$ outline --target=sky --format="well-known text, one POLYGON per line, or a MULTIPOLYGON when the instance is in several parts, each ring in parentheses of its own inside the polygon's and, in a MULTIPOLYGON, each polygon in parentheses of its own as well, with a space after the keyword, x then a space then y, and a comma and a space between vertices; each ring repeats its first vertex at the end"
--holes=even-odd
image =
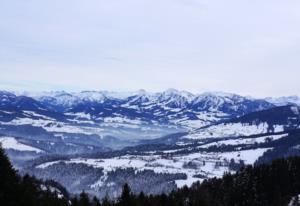
POLYGON ((300 95, 300 0, 294 0, 102 0, 0 0, 0 90, 21 90, 33 91, 64 90, 68 91, 95 90, 128 91, 143 89, 150 91, 160 91, 171 88, 198 93, 209 91, 223 91, 259 97, 274 96, 300 95))

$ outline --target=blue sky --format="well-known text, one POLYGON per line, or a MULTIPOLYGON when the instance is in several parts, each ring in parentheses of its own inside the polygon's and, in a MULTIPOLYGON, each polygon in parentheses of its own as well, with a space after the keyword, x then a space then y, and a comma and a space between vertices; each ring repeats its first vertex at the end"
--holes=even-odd
POLYGON ((300 95, 300 34, 300 0, 294 0, 166 0, 25 0, 0 0, 0 89, 27 90, 115 90, 125 91, 143 89, 157 91, 172 88, 199 93, 205 91, 224 91, 261 97, 263 96, 300 95))

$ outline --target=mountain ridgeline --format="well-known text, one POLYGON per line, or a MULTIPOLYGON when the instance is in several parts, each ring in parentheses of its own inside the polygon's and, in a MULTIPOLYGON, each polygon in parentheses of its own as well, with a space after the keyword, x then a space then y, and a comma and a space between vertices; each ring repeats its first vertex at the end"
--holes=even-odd
MULTIPOLYGON (((28 159, 45 154, 77 154, 103 152, 141 144, 141 141, 156 139, 179 132, 185 132, 220 122, 226 121, 253 112, 273 108, 274 105, 264 100, 253 99, 233 94, 219 93, 206 93, 199 95, 173 90, 169 90, 159 93, 149 93, 142 91, 130 93, 97 92, 87 91, 78 93, 52 92, 36 94, 32 93, 15 94, 10 92, 0 91, 0 135, 7 137, 12 137, 23 144, 29 145, 40 150, 40 153, 27 155, 28 159)), ((17 162, 22 162, 19 156, 17 162)))
MULTIPOLYGON (((158 93, 149 93, 141 90, 133 93, 100 92, 88 91, 76 93, 56 92, 18 94, 4 91, 0 92, 0 142, 14 165, 22 175, 28 174, 44 180, 51 179, 64 186, 73 197, 84 191, 81 198, 86 199, 86 195, 95 196, 99 199, 108 199, 117 200, 122 194, 122 188, 124 184, 130 185, 133 200, 137 202, 141 191, 148 201, 162 201, 167 198, 169 202, 181 202, 174 199, 173 194, 182 196, 182 188, 188 189, 191 194, 196 186, 192 183, 203 182, 201 188, 205 182, 221 181, 224 173, 235 179, 234 173, 247 165, 256 165, 254 169, 280 158, 287 158, 300 155, 300 111, 297 98, 265 99, 258 99, 225 93, 205 93, 200 95, 174 90, 169 90, 158 93)), ((296 194, 290 193, 278 202, 283 206, 292 196, 296 200, 296 194)), ((204 205, 213 200, 202 197, 201 201, 204 205)), ((227 205, 243 205, 240 201, 227 205)), ((107 201, 107 204, 121 204, 117 202, 107 201)), ((209 183, 209 187, 216 187, 213 183, 209 183)), ((239 189, 231 184, 232 190, 239 189)), ((270 202, 264 202, 266 206, 270 202)), ((191 203, 187 205, 198 205, 191 203)))

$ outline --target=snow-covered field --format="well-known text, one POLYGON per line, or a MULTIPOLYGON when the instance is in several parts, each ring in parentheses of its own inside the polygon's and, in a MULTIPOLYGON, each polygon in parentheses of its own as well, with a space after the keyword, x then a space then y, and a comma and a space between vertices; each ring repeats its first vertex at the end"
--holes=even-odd
POLYGON ((32 147, 19 142, 13 137, 0 137, 0 142, 3 148, 6 149, 12 149, 18 151, 24 151, 40 153, 43 152, 43 151, 37 148, 32 147))
POLYGON ((231 146, 238 145, 252 145, 258 143, 264 143, 268 141, 272 141, 280 139, 287 136, 287 134, 281 134, 277 135, 272 135, 264 136, 256 138, 241 138, 224 140, 218 141, 200 146, 198 147, 201 148, 208 148, 212 146, 219 146, 217 147, 224 145, 233 145, 231 146))
MULTIPOLYGON (((184 138, 197 140, 199 139, 210 138, 215 138, 234 137, 245 136, 249 136, 257 134, 263 134, 268 133, 270 129, 268 124, 266 123, 261 123, 257 125, 256 124, 252 124, 232 123, 228 124, 222 123, 223 124, 219 124, 211 126, 210 127, 198 130, 195 130, 189 134, 184 137, 184 138)), ((284 131, 284 127, 281 125, 275 125, 274 127, 274 131, 272 132, 280 132, 284 131)))
POLYGON ((253 164, 257 158, 269 149, 263 149, 245 150, 241 151, 218 153, 192 153, 184 155, 174 155, 170 156, 158 155, 128 155, 112 158, 92 159, 78 158, 67 161, 60 161, 48 162, 38 165, 37 168, 44 169, 57 163, 64 162, 68 164, 73 163, 80 164, 80 163, 95 167, 96 168, 103 168, 104 176, 92 185, 90 187, 100 187, 106 184, 107 175, 108 173, 117 169, 125 169, 132 168, 137 171, 148 170, 152 170, 156 173, 170 173, 175 174, 180 173, 184 173, 188 176, 186 180, 176 180, 177 187, 181 187, 185 185, 189 186, 194 182, 204 180, 198 177, 210 178, 208 177, 220 177, 226 172, 230 172, 228 165, 232 158, 238 163, 241 159, 247 164, 253 164))
POLYGON ((1 124, 6 125, 13 125, 17 126, 22 125, 30 125, 36 127, 40 127, 44 129, 49 132, 53 132, 72 133, 79 133, 89 135, 93 134, 93 132, 89 132, 90 128, 86 129, 88 128, 73 125, 57 121, 53 120, 38 119, 26 118, 16 118, 9 122, 1 122, 1 124))
POLYGON ((49 118, 45 118, 41 115, 35 114, 33 113, 35 118, 26 117, 22 118, 18 117, 10 121, 6 122, 0 122, 0 125, 19 126, 26 125, 30 125, 34 127, 39 127, 50 133, 56 133, 55 137, 59 132, 63 136, 67 136, 68 133, 71 134, 98 135, 101 139, 106 136, 111 136, 119 138, 124 140, 128 139, 132 140, 141 139, 149 139, 158 138, 171 133, 182 131, 182 128, 178 127, 175 125, 163 125, 147 123, 140 120, 132 120, 127 118, 117 117, 109 117, 101 119, 101 123, 97 123, 91 120, 88 114, 77 113, 69 116, 73 118, 68 119, 69 122, 65 122, 49 118))

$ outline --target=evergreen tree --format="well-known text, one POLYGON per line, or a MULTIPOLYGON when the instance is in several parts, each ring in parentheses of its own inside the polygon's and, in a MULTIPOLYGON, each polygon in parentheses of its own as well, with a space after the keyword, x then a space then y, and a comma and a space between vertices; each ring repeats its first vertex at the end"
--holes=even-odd
POLYGON ((20 178, 19 177, 14 169, 5 153, 4 149, 3 149, 0 144, 0 201, 7 204, 8 206, 18 204, 18 199, 15 198, 16 194, 20 194, 21 191, 19 189, 20 178))
POLYGON ((102 206, 111 206, 112 205, 109 200, 107 196, 105 196, 105 197, 102 201, 102 206))
POLYGON ((123 206, 131 206, 132 202, 132 195, 131 190, 128 184, 125 184, 123 187, 122 193, 120 199, 120 205, 123 206))
POLYGON ((42 190, 41 187, 45 183, 27 175, 25 175, 22 179, 13 168, 9 160, 1 146, 0 147, 0 205, 11 206, 54 206, 52 205, 59 206, 68 206, 68 201, 64 198, 58 198, 57 193, 49 190, 42 190))
POLYGON ((93 206, 101 206, 100 201, 95 197, 94 197, 91 204, 93 206))
POLYGON ((72 206, 79 206, 79 202, 77 197, 73 197, 75 198, 72 198, 71 203, 72 201, 72 206))
MULTIPOLYGON (((299 201, 298 196, 300 193, 300 156, 287 159, 281 159, 274 161, 268 165, 250 166, 244 167, 235 174, 226 173, 222 178, 213 178, 205 180, 201 183, 195 183, 190 187, 184 187, 174 191, 169 194, 153 195, 148 196, 143 193, 136 195, 133 194, 128 184, 124 185, 121 196, 117 202, 110 201, 106 196, 101 203, 95 197, 91 202, 88 196, 84 191, 80 194, 79 199, 75 197, 71 201, 73 206, 299 206, 299 201)), ((4 152, 0 146, 0 205, 9 206, 70 206, 67 199, 60 199, 57 192, 53 192, 42 182, 33 177, 26 175, 22 178, 16 173, 4 152), (47 189, 41 190, 42 183, 47 189)))
POLYGON ((79 202, 79 206, 90 206, 90 203, 89 198, 87 194, 86 192, 85 194, 84 190, 80 195, 79 197, 79 201, 77 202, 79 202))

